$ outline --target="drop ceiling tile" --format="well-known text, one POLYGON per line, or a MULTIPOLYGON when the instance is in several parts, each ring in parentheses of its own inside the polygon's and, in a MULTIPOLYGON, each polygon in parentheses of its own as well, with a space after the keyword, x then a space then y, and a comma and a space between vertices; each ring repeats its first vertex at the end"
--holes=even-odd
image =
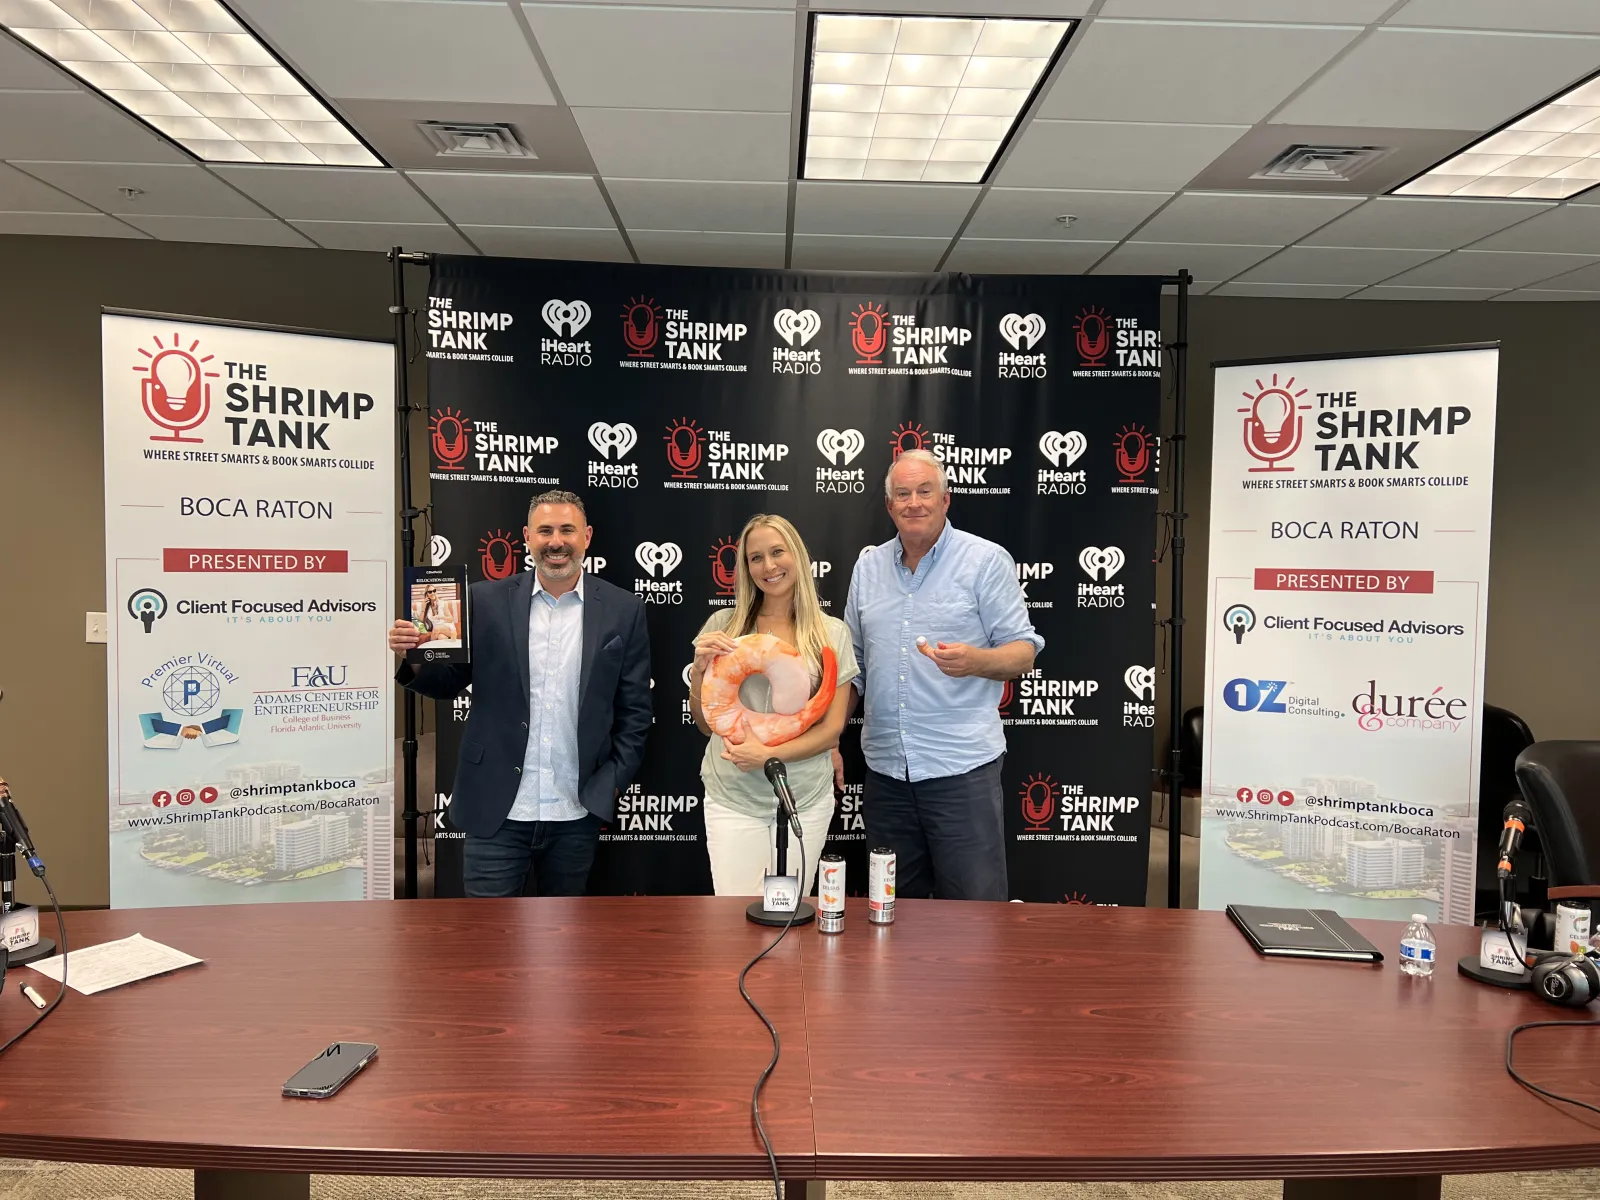
POLYGON ((620 234, 614 226, 607 229, 570 229, 494 226, 463 226, 463 231, 486 255, 619 262, 633 261, 620 234))
POLYGON ((8 212, 0 212, 0 234, 106 237, 144 239, 148 235, 104 214, 8 212))
POLYGON ((53 187, 13 167, 0 164, 0 211, 19 212, 41 212, 80 213, 92 211, 89 206, 53 187))
POLYGON ((1361 284, 1315 284, 1253 283, 1233 281, 1216 286, 1209 294, 1223 296, 1294 298, 1321 299, 1340 299, 1361 289, 1361 284))
POLYGON ((1031 17, 1055 19, 1084 16, 1089 10, 1093 0, 917 0, 912 5, 903 0, 853 0, 848 7, 851 12, 883 12, 896 14, 976 16, 1031 17))
POLYGON ((707 232, 630 229, 629 236, 642 263, 661 264, 764 268, 780 268, 784 266, 786 238, 783 233, 707 232))
POLYGON ((969 233, 958 242, 945 264, 945 270, 975 273, 1056 274, 1082 274, 1118 244, 1113 241, 1081 241, 973 238, 969 233))
POLYGON ((1198 279, 1224 280, 1246 269, 1278 250, 1278 246, 1181 244, 1148 242, 1126 242, 1099 263, 1091 273, 1098 275, 1121 274, 1176 274, 1181 269, 1187 269, 1198 279))
POLYGON ((1364 300, 1453 301, 1481 301, 1493 297, 1500 289, 1482 288, 1424 287, 1380 285, 1363 289, 1349 298, 1364 300))
POLYGON ((1557 290, 1553 289, 1520 289, 1510 292, 1506 292, 1492 298, 1495 302, 1502 301, 1579 302, 1600 302, 1600 291, 1557 290))
POLYGON ((42 56, 7 33, 0 31, 0 85, 7 89, 30 90, 52 90, 79 91, 77 82, 63 70, 56 67, 42 56))
POLYGON ((1451 252, 1389 281, 1399 286, 1493 288, 1499 290, 1530 285, 1600 261, 1600 256, 1590 255, 1462 250, 1451 252))
POLYGON ((1429 250, 1354 248, 1334 248, 1291 246, 1241 276, 1241 282, 1263 283, 1336 284, 1362 285, 1375 283, 1433 259, 1440 252, 1429 250))
POLYGON ((1563 275, 1551 277, 1539 282, 1537 286, 1542 289, 1557 290, 1600 290, 1600 264, 1580 267, 1563 275))
POLYGON ((1239 125, 1183 125, 1035 120, 1024 129, 994 181, 1005 186, 1105 190, 1177 191, 1249 129, 1239 125))
POLYGON ((578 108, 573 113, 602 177, 700 180, 785 181, 789 174, 789 114, 578 108))
POLYGON ((782 183, 720 182, 611 178, 604 182, 625 228, 661 231, 712 231, 753 234, 784 234, 787 226, 788 186, 782 183))
POLYGON ((443 101, 546 105, 556 101, 508 4, 459 0, 446 3, 401 2, 397 0, 242 0, 237 6, 323 94, 334 98, 443 101))
POLYGON ((451 220, 459 224, 589 228, 602 228, 615 224, 593 177, 437 171, 414 171, 407 174, 451 220))
POLYGON ((1514 4, 1501 0, 1411 0, 1386 22, 1394 25, 1586 33, 1600 33, 1600 9, 1590 0, 1515 0, 1514 4))
POLYGON ((1294 241, 1359 204, 1361 198, 1344 196, 1274 195, 1259 193, 1188 193, 1179 195, 1138 231, 1139 240, 1238 244, 1264 242, 1284 244, 1294 241))
POLYGON ((127 215, 122 219, 162 241, 296 247, 311 248, 313 243, 290 226, 270 218, 247 218, 127 215))
POLYGON ((1493 250, 1586 253, 1600 252, 1600 206, 1584 205, 1563 205, 1533 216, 1529 219, 1473 244, 1472 250, 1493 250))
POLYGON ((445 223, 379 223, 347 221, 302 220, 293 222, 296 227, 324 248, 331 249, 385 252, 397 245, 408 251, 420 251, 468 255, 473 253, 473 248, 445 223))
POLYGON ((1162 122, 1252 123, 1260 120, 1360 34, 1360 26, 1336 27, 1096 20, 1090 25, 1038 111, 1043 118, 1162 122), (1181 81, 1181 86, 1162 86, 1161 80, 1181 81))
MULTIPOLYGON (((1192 280, 1189 286, 1189 296, 1204 295, 1221 286, 1221 281, 1206 281, 1192 280)), ((1178 296, 1178 289, 1175 284, 1163 284, 1162 291, 1162 296, 1178 296)))
POLYGON ((1100 12, 1106 17, 1284 22, 1371 23, 1391 7, 1394 0, 1107 0, 1100 12))
POLYGON ((225 165, 211 168, 220 176, 278 216, 291 220, 438 223, 439 215, 397 171, 335 167, 225 165))
POLYGON ((1305 245, 1453 250, 1531 217, 1551 207, 1540 202, 1489 200, 1466 198, 1377 197, 1302 239, 1305 245))
POLYGON ((20 161, 15 164, 28 173, 104 211, 121 215, 219 217, 265 217, 260 207, 199 166, 146 164, 47 162, 20 161), (120 188, 138 188, 142 194, 129 198, 122 195, 120 188))
POLYGON ((857 237, 829 234, 794 234, 791 262, 794 269, 892 271, 932 271, 950 243, 948 238, 906 237, 857 237))
POLYGON ((795 233, 949 238, 953 236, 981 191, 975 186, 887 183, 840 183, 800 181, 797 185, 794 224, 795 233))
POLYGON ((568 105, 575 107, 728 110, 789 113, 792 105, 796 20, 791 12, 584 5, 524 4, 523 8, 568 105))
POLYGON ((1079 191, 993 187, 985 194, 963 236, 1053 242, 1121 240, 1170 197, 1168 192, 1079 191), (1055 220, 1059 215, 1072 215, 1077 218, 1069 227, 1055 220))
POLYGON ((1274 122, 1307 125, 1391 126, 1482 131, 1498 125, 1600 65, 1600 42, 1581 37, 1381 28, 1359 43, 1274 116, 1274 122))
POLYGON ((108 102, 85 92, 43 91, 0 91, 0 159, 167 163, 187 163, 192 160, 108 102))

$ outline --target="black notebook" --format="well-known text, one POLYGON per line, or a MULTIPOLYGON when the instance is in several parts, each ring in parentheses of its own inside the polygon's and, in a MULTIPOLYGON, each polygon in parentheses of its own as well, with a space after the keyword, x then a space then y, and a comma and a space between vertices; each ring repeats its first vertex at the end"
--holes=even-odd
POLYGON ((1317 958, 1376 963, 1383 961, 1383 955, 1334 911, 1235 905, 1228 905, 1225 912, 1241 930, 1259 953, 1267 956, 1317 958))

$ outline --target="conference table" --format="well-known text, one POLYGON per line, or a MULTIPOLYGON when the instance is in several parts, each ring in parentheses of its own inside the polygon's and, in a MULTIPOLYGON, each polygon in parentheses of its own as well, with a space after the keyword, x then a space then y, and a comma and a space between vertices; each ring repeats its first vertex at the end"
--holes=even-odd
MULTIPOLYGON (((1440 929, 1440 968, 1431 980, 1405 977, 1396 966, 1260 959, 1221 913, 903 900, 893 926, 872 926, 855 900, 840 936, 800 926, 749 975, 749 988, 782 1034, 782 1058, 761 1103, 787 1196, 818 1196, 827 1180, 1161 1180, 1283 1178, 1289 1200, 1438 1196, 1439 1175, 1600 1165, 1600 1116, 1538 1098, 1506 1075, 1505 1033, 1520 1021, 1585 1021, 1589 1015, 1458 978, 1453 959, 1477 948, 1472 928, 1440 929)), ((774 934, 745 921, 740 898, 676 897, 322 903, 68 913, 68 936, 76 948, 138 932, 206 960, 202 965, 92 996, 75 994, 0 1061, 0 1155, 193 1169, 200 1199, 307 1197, 310 1174, 695 1180, 771 1178, 750 1114, 750 1090, 771 1052, 767 1032, 737 994, 737 972, 774 934), (377 1042, 379 1059, 333 1099, 285 1099, 282 1081, 333 1040, 377 1042)), ((1533 1029, 1518 1039, 1518 1068, 1548 1088, 1600 1102, 1600 1029, 1533 1029)), ((0 1039, 34 1017, 18 978, 50 996, 57 985, 17 968, 0 1002, 0 1039)), ((1399 945, 1400 924, 1356 921, 1386 954, 1399 945)))

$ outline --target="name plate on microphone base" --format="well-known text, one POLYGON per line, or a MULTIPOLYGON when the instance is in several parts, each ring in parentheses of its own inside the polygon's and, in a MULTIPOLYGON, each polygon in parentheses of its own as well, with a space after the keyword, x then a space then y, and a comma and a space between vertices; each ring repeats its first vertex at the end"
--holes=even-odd
POLYGON ((816 912, 812 905, 799 899, 799 882, 796 876, 765 874, 763 881, 763 899, 748 905, 747 919, 758 924, 780 926, 789 924, 791 920, 797 925, 813 921, 816 912))
POLYGON ((1468 955, 1458 960, 1458 972, 1481 983, 1516 990, 1528 989, 1531 985, 1531 973, 1523 967, 1521 956, 1526 950, 1526 936, 1514 939, 1504 931, 1494 926, 1485 926, 1481 931, 1480 953, 1476 956, 1468 955))

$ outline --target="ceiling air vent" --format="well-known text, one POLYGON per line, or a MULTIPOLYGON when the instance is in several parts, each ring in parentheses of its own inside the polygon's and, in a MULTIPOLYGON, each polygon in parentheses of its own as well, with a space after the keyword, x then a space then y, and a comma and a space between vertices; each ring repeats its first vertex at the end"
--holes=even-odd
POLYGON ((537 158, 536 154, 526 146, 513 126, 503 123, 479 123, 423 121, 416 124, 440 157, 505 158, 537 158))
POLYGON ((1252 179, 1283 179, 1319 182, 1341 182, 1350 180, 1388 154, 1391 148, 1367 146, 1352 147, 1296 144, 1289 147, 1252 175, 1252 179))

